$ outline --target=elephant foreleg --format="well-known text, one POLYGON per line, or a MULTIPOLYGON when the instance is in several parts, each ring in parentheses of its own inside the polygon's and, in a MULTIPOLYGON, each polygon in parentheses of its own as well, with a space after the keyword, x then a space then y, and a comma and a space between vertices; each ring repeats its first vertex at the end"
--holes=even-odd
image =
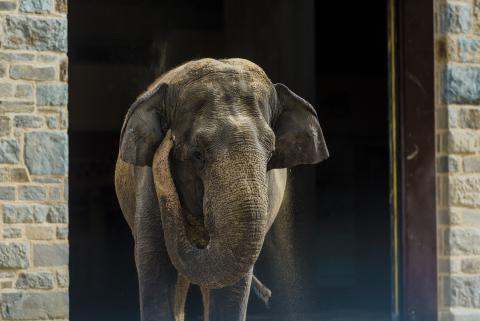
POLYGON ((148 247, 137 243, 135 246, 135 259, 137 267, 139 286, 141 321, 175 321, 175 291, 177 279, 177 273, 173 266, 169 261, 168 257, 161 251, 149 251, 148 247))
POLYGON ((247 306, 252 278, 252 270, 235 284, 231 286, 219 289, 214 289, 206 290, 202 289, 202 293, 204 298, 204 309, 206 309, 205 317, 204 321, 246 321, 247 306))
POLYGON ((177 272, 171 262, 166 249, 159 209, 153 182, 152 169, 145 167, 135 169, 135 174, 137 186, 135 196, 135 208, 133 230, 135 245, 135 261, 138 275, 141 319, 141 321, 175 321, 176 303, 175 304, 177 277, 177 272))

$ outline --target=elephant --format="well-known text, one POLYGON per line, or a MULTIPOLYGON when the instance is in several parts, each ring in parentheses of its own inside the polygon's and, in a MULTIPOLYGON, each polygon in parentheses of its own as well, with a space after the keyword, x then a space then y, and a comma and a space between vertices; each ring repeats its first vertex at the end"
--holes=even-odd
POLYGON ((140 95, 127 112, 120 136, 119 150, 115 171, 115 189, 123 215, 132 232, 134 241, 134 255, 139 286, 141 321, 183 321, 187 292, 191 284, 198 285, 202 293, 205 321, 242 321, 246 320, 247 304, 252 283, 257 293, 267 299, 270 293, 253 274, 253 267, 261 251, 265 236, 275 220, 283 199, 287 176, 287 168, 302 164, 314 164, 326 159, 329 155, 315 109, 309 103, 282 84, 273 84, 262 69, 252 62, 241 58, 217 59, 206 58, 187 62, 163 74, 140 95))

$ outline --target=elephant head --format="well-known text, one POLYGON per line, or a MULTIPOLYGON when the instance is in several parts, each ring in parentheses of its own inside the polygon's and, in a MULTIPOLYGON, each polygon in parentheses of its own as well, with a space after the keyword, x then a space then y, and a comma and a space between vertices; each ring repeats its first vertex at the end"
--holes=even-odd
POLYGON ((229 59, 225 60, 203 59, 187 63, 165 74, 131 106, 122 130, 120 148, 120 159, 136 166, 152 166, 166 245, 171 260, 175 267, 193 283, 212 288, 224 287, 237 281, 250 270, 258 257, 268 228, 268 170, 318 162, 329 156, 315 110, 309 103, 281 84, 273 85, 260 67, 244 59, 229 59))

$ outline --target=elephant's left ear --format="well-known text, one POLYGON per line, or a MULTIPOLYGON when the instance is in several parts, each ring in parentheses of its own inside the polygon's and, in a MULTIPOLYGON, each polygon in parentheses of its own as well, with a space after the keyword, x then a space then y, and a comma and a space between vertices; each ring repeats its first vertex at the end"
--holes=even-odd
POLYGON ((163 83, 146 92, 137 99, 132 105, 128 111, 122 130, 120 140, 120 148, 119 155, 122 160, 133 165, 140 166, 151 166, 155 152, 164 138, 167 128, 165 114, 168 84, 163 83))
POLYGON ((268 169, 281 168, 287 168, 302 164, 314 164, 328 158, 329 154, 317 116, 316 112, 312 105, 296 94, 283 84, 274 84, 277 97, 276 106, 273 128, 276 137, 275 150, 268 165, 268 169))

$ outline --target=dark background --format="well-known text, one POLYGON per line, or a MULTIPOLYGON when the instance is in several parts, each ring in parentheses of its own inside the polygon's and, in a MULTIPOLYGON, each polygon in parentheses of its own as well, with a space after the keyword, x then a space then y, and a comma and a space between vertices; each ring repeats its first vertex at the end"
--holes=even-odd
MULTIPOLYGON (((70 164, 71 321, 138 320, 138 296, 131 235, 119 209, 113 187, 113 175, 119 134, 124 115, 135 98, 161 73, 187 60, 205 57, 240 57, 250 59, 265 69, 273 82, 282 82, 316 106, 331 156, 326 162, 313 166, 302 166, 292 169, 287 202, 267 238, 264 249, 256 267, 256 275, 274 291, 270 306, 267 310, 252 294, 249 310, 249 320, 369 320, 388 320, 390 308, 390 244, 388 166, 387 32, 386 2, 331 1, 327 3, 310 0, 291 1, 255 0, 173 1, 145 0, 69 0, 70 90, 70 164)), ((200 320, 201 308, 198 290, 194 288, 188 300, 187 319, 200 320)))

